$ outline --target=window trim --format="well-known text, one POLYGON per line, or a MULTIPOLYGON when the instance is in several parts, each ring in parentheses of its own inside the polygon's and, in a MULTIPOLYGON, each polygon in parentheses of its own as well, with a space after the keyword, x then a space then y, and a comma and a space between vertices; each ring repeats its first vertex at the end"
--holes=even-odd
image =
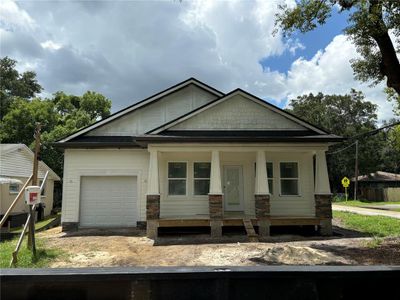
POLYGON ((9 186, 8 191, 9 189, 9 194, 18 194, 20 191, 20 184, 16 183, 9 183, 9 186), (11 185, 17 185, 18 188, 17 191, 11 191, 10 189, 11 185))
POLYGON ((279 166, 279 196, 282 197, 301 197, 301 192, 300 177, 301 179, 300 173, 301 175, 300 169, 300 165, 299 161, 293 160, 289 161, 279 161, 278 168, 279 166), (282 178, 281 175, 281 163, 297 163, 297 167, 298 177, 296 178, 282 178), (295 195, 290 195, 282 194, 282 179, 285 180, 297 180, 297 187, 298 193, 295 195))
POLYGON ((192 187, 193 188, 192 193, 194 197, 207 197, 209 193, 202 195, 195 194, 195 180, 209 180, 211 186, 211 161, 193 161, 192 164, 193 168, 192 187), (208 178, 195 178, 195 166, 194 168, 195 163, 209 163, 210 165, 210 177, 208 178))
POLYGON ((167 177, 166 175, 167 180, 166 184, 167 196, 170 197, 187 197, 188 195, 188 189, 189 171, 189 165, 188 161, 167 161, 166 167, 167 177), (185 163, 186 165, 186 178, 169 178, 169 163, 185 163), (169 180, 185 180, 185 194, 183 195, 174 195, 169 193, 169 180))
POLYGON ((275 172, 274 171, 274 162, 272 161, 266 161, 266 165, 267 179, 267 185, 269 180, 272 180, 272 193, 268 186, 269 193, 270 195, 274 195, 274 182, 275 176, 269 177, 268 174, 268 169, 267 164, 270 163, 272 164, 272 170, 273 176, 275 172))

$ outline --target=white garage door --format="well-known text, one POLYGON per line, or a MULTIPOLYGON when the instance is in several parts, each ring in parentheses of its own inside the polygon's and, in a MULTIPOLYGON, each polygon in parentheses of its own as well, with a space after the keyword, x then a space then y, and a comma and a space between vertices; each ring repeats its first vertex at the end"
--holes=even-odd
POLYGON ((85 227, 123 227, 136 226, 138 216, 137 209, 137 177, 131 176, 94 176, 86 177, 81 177, 80 217, 80 226, 85 227))

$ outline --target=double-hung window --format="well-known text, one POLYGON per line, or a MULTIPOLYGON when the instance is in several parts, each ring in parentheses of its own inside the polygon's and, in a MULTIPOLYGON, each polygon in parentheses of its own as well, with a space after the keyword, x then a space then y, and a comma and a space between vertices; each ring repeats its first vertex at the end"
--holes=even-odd
POLYGON ((168 195, 186 195, 187 179, 187 163, 185 162, 168 162, 168 195))
POLYGON ((271 162, 267 162, 266 165, 267 171, 268 183, 269 193, 272 194, 273 194, 273 163, 271 162))
POLYGON ((195 162, 194 165, 194 195, 206 195, 209 193, 210 181, 210 177, 211 163, 207 162, 195 162))
POLYGON ((299 195, 299 178, 298 163, 296 162, 281 162, 280 165, 280 177, 281 195, 286 196, 294 196, 299 195))

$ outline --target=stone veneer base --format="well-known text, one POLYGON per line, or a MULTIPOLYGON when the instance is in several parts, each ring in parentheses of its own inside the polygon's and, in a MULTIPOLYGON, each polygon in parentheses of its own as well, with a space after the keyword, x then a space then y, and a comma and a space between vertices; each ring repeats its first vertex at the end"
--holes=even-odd
POLYGON ((210 219, 222 219, 223 217, 223 195, 221 194, 209 194, 209 213, 210 219))
POLYGON ((146 220, 156 220, 160 218, 160 195, 147 195, 146 200, 146 220))

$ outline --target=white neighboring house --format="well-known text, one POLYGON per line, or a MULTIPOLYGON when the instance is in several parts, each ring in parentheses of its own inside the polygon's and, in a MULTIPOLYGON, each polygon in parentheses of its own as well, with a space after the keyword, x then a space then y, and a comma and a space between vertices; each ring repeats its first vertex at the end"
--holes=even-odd
POLYGON ((159 227, 174 226, 210 226, 212 237, 221 235, 223 226, 243 226, 243 218, 250 219, 261 235, 268 235, 270 226, 279 225, 319 225, 325 234, 331 233, 331 198, 325 154, 328 146, 342 139, 240 89, 225 94, 195 79, 191 78, 168 89, 132 105, 57 142, 57 146, 64 149, 64 175, 62 217, 63 231, 82 227, 132 227, 146 222, 148 236, 156 238, 159 227))
MULTIPOLYGON (((7 210, 21 189, 32 173, 33 169, 33 162, 34 154, 25 144, 0 144, 0 214, 3 215, 7 210)), ((42 193, 42 200, 45 206, 44 211, 44 216, 49 215, 53 207, 53 197, 54 181, 60 181, 60 177, 42 161, 40 160, 39 165, 38 177, 40 181, 44 178, 46 172, 49 171, 48 178, 44 190, 42 193)), ((21 198, 13 210, 13 214, 24 213, 28 213, 28 207, 21 198)))

